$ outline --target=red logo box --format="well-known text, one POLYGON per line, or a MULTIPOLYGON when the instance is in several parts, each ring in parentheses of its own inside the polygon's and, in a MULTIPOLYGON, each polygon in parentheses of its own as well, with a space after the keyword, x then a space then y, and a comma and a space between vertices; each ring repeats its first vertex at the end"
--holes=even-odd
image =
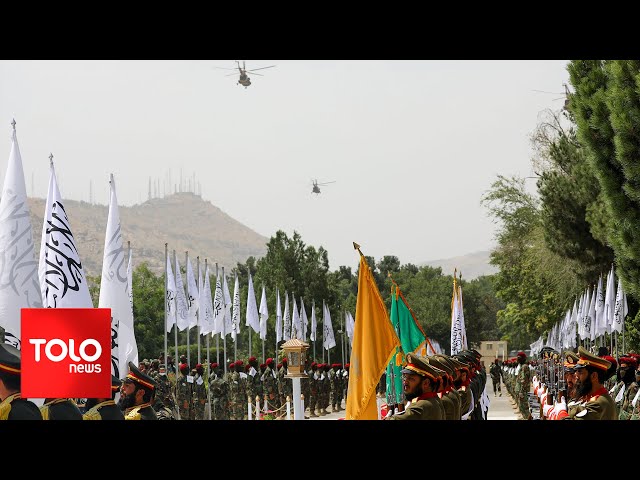
POLYGON ((21 396, 27 398, 111 398, 111 308, 46 308, 34 309, 22 308, 21 316, 21 396))

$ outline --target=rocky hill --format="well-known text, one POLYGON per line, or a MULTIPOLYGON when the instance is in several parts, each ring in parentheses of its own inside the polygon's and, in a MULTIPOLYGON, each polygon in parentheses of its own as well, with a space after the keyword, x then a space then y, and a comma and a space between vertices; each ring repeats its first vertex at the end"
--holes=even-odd
MULTIPOLYGON (((207 257, 211 269, 216 263, 228 271, 251 256, 258 258, 266 254, 266 244, 269 239, 259 234, 235 220, 198 195, 182 192, 162 198, 151 199, 143 203, 129 207, 120 206, 119 210, 125 249, 129 240, 133 251, 133 268, 145 261, 153 272, 160 275, 164 269, 164 249, 167 242, 170 253, 175 249, 180 263, 184 267, 185 251, 189 252, 193 267, 196 268, 196 256, 200 256, 202 267, 207 257)), ((108 209, 107 205, 95 205, 84 202, 66 200, 64 204, 84 269, 86 275, 95 276, 101 273, 108 209)), ((28 198, 35 241, 36 259, 39 254, 45 204, 45 198, 28 198)))
POLYGON ((490 251, 481 251, 451 258, 428 261, 421 264, 433 267, 441 267, 444 275, 452 275, 456 267, 458 272, 462 272, 462 276, 463 280, 472 280, 480 276, 494 274, 498 272, 498 268, 489 263, 490 251))

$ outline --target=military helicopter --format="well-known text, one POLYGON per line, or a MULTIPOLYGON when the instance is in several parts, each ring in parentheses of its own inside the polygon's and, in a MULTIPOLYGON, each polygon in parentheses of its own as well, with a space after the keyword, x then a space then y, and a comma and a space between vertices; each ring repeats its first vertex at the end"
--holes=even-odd
MULTIPOLYGON (((239 78, 237 84, 244 86, 246 90, 246 88, 251 85, 251 81, 248 74, 262 76, 262 74, 256 73, 255 74, 256 70, 260 70, 275 67, 276 65, 261 67, 249 70, 246 69, 246 63, 243 59, 242 66, 241 68, 240 63, 237 59, 236 61, 237 65, 237 69, 239 73, 239 78)), ((237 70, 235 68, 214 67, 216 68, 230 70, 237 70)), ((233 73, 226 76, 238 75, 237 73, 233 73)))
POLYGON ((321 193, 320 186, 324 186, 333 183, 335 183, 335 181, 331 181, 322 183, 318 183, 317 179, 312 181, 313 183, 312 192, 310 193, 315 193, 316 195, 321 193))

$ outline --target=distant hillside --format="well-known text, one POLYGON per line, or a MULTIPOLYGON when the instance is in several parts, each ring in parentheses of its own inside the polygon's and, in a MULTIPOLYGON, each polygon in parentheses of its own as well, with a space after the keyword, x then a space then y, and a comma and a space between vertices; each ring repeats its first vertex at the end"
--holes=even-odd
MULTIPOLYGON (((227 271, 235 267, 238 262, 243 263, 251 256, 258 258, 266 254, 266 244, 269 240, 235 220, 207 201, 192 193, 178 193, 162 198, 156 198, 132 207, 119 207, 124 246, 130 241, 133 252, 133 268, 145 261, 154 273, 159 274, 164 271, 164 249, 167 242, 170 254, 175 249, 181 266, 185 264, 185 251, 189 252, 193 267, 196 268, 196 256, 200 256, 202 268, 206 257, 214 272, 216 262, 227 271)), ((66 200, 64 204, 86 275, 95 276, 101 273, 108 209, 106 205, 94 205, 84 202, 66 200)), ((35 241, 36 259, 39 253, 45 204, 45 199, 28 198, 35 241)))
POLYGON ((463 280, 471 280, 481 276, 494 274, 498 272, 498 268, 489 264, 490 251, 481 251, 460 256, 445 259, 435 260, 425 262, 419 265, 422 266, 427 265, 433 267, 441 267, 443 274, 453 275, 454 269, 458 268, 458 272, 462 272, 462 276, 463 280))

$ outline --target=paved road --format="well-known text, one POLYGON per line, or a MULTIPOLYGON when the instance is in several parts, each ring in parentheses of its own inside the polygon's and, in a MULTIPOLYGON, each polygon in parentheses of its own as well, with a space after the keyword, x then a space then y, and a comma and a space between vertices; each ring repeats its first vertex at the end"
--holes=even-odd
MULTIPOLYGON (((522 419, 518 411, 515 403, 508 394, 505 385, 501 384, 502 396, 494 396, 492 382, 489 376, 485 390, 489 398, 490 402, 487 414, 487 420, 518 420, 522 419)), ((329 413, 325 416, 310 418, 310 420, 339 420, 345 417, 345 410, 340 410, 342 411, 329 413)), ((345 408, 344 400, 341 405, 345 408)))

